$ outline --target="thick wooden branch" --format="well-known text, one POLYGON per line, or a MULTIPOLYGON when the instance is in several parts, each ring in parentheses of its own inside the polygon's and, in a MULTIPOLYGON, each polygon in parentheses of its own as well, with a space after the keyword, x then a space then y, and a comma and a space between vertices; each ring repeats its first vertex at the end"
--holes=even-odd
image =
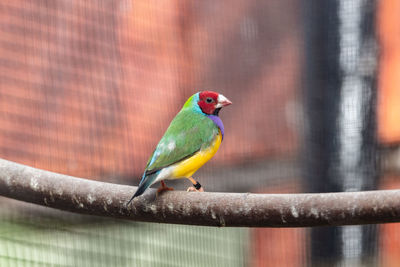
POLYGON ((129 206, 125 206, 137 187, 106 183, 67 176, 37 169, 8 161, 0 159, 0 195, 7 197, 63 210, 85 214, 113 217, 139 221, 210 226, 280 227, 299 227, 337 225, 347 225, 396 222, 400 222, 400 190, 389 190, 362 192, 312 194, 261 194, 239 193, 198 193, 173 191, 164 193, 156 198, 155 190, 151 189, 142 196, 137 198, 129 206))

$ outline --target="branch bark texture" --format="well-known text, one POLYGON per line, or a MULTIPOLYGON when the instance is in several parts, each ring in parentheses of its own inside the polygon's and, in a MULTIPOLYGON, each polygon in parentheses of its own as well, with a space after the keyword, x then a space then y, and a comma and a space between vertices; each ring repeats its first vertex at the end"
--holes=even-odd
POLYGON ((135 191, 136 187, 93 181, 45 171, 0 159, 0 195, 11 198, 54 208, 78 213, 119 218, 138 221, 209 226, 250 227, 300 227, 338 225, 346 225, 400 222, 400 190, 387 190, 358 192, 311 194, 261 194, 239 193, 203 193, 172 191, 166 192, 156 197, 154 188, 150 190, 127 206, 127 202, 135 191))

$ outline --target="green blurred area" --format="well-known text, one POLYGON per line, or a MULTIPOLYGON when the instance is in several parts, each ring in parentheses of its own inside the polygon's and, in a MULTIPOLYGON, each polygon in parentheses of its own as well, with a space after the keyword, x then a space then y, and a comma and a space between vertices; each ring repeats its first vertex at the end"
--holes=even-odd
MULTIPOLYGON (((19 203, 17 206, 0 205, 0 266, 119 266, 245 266, 248 238, 248 229, 240 228, 223 228, 145 223, 137 223, 128 221, 81 215, 28 205, 28 209, 19 203)), ((6 201, 12 203, 17 201, 6 201)))

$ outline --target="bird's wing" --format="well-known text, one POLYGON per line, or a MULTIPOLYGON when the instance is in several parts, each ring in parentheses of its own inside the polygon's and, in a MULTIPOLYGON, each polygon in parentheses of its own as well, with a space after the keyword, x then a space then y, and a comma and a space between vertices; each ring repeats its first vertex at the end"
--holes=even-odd
POLYGON ((156 172, 163 168, 178 162, 189 157, 201 149, 210 145, 219 132, 218 128, 211 119, 207 118, 206 116, 190 110, 181 110, 173 120, 148 161, 142 180, 143 181, 146 176, 156 172))

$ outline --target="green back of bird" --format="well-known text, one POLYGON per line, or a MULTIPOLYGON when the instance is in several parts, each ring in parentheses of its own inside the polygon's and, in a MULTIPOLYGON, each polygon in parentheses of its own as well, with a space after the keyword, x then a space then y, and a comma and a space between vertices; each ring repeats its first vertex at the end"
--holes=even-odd
POLYGON ((211 145, 214 139, 219 132, 218 126, 214 124, 214 122, 205 115, 185 105, 184 107, 173 120, 162 138, 148 161, 146 168, 146 173, 152 173, 162 168, 173 164, 191 156, 202 148, 205 148, 211 145))

